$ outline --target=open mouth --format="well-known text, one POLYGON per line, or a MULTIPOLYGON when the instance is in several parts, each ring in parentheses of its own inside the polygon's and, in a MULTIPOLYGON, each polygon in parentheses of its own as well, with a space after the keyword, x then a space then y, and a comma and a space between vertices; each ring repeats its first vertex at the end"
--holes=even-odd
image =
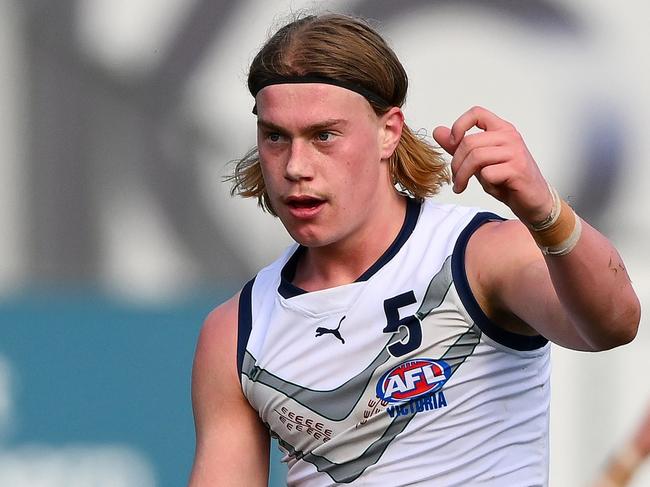
POLYGON ((313 208, 319 206, 324 201, 316 198, 308 197, 300 198, 290 199, 288 202, 289 206, 296 208, 313 208))
POLYGON ((286 203, 295 216, 309 216, 320 208, 325 202, 325 200, 316 197, 308 196, 287 197, 286 203))

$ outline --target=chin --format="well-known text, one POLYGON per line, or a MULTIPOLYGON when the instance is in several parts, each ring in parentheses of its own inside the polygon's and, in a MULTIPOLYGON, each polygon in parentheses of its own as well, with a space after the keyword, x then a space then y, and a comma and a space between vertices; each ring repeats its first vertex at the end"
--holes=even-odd
POLYGON ((322 239, 312 235, 311 236, 307 236, 300 234, 290 234, 293 239, 299 244, 305 247, 313 248, 322 246, 327 245, 327 242, 322 239))
POLYGON ((280 219, 286 230, 294 241, 301 245, 308 247, 317 247, 323 245, 324 236, 321 225, 311 222, 297 222, 289 215, 280 215, 280 219))
POLYGON ((291 237, 299 244, 303 246, 312 248, 317 247, 321 247, 330 244, 334 239, 330 236, 326 236, 319 232, 316 232, 312 229, 303 228, 299 229, 293 228, 295 229, 287 229, 291 237))

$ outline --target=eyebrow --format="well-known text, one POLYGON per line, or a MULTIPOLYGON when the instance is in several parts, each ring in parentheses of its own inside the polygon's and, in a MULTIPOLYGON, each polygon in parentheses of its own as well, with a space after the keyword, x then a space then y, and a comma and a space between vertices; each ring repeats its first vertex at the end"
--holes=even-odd
MULTIPOLYGON (((309 133, 314 132, 325 130, 336 126, 340 126, 344 127, 348 124, 347 120, 341 119, 328 119, 321 122, 314 123, 303 128, 301 128, 301 132, 309 133)), ((257 124, 259 128, 260 127, 277 131, 285 134, 286 130, 272 122, 258 118, 257 124)))

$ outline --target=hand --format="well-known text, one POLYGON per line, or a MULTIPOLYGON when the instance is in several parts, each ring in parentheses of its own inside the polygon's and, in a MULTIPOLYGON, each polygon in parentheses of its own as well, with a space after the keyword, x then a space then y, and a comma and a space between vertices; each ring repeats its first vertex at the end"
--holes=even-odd
POLYGON ((481 107, 474 107, 459 117, 451 128, 440 126, 434 129, 433 137, 444 150, 453 156, 451 164, 454 192, 459 193, 465 190, 471 176, 475 176, 486 192, 507 205, 519 219, 528 224, 540 222, 550 214, 553 204, 553 198, 545 180, 522 138, 513 125, 481 107), (473 127, 479 127, 484 132, 469 134, 465 133, 473 127))

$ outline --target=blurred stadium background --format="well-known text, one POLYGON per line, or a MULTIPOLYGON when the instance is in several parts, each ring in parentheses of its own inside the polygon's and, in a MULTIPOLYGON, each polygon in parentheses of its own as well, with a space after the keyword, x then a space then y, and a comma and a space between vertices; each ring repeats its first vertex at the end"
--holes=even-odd
MULTIPOLYGON (((548 179, 592 222, 618 244, 645 308, 650 304, 650 270, 646 255, 650 234, 650 220, 642 215, 649 206, 650 144, 647 115, 650 111, 649 4, 641 1, 573 0, 304 1, 166 0, 0 0, 0 230, 0 487, 171 487, 185 484, 191 464, 194 438, 189 391, 191 363, 196 339, 203 317, 289 242, 280 225, 250 202, 230 198, 222 178, 230 161, 254 143, 253 103, 245 88, 246 67, 272 27, 301 8, 354 12, 376 20, 407 68, 412 83, 405 114, 411 127, 427 132, 437 124, 450 123, 470 105, 483 104, 517 125, 548 179)), ((586 486, 613 450, 629 435, 650 400, 649 364, 650 336, 644 319, 636 342, 619 350, 594 355, 554 349, 551 457, 551 486, 586 486)), ((460 198, 445 190, 439 199, 477 205, 509 214, 474 185, 460 198)), ((636 477, 633 486, 650 486, 650 469, 646 464, 636 477)), ((272 485, 283 485, 275 450, 272 485)))

